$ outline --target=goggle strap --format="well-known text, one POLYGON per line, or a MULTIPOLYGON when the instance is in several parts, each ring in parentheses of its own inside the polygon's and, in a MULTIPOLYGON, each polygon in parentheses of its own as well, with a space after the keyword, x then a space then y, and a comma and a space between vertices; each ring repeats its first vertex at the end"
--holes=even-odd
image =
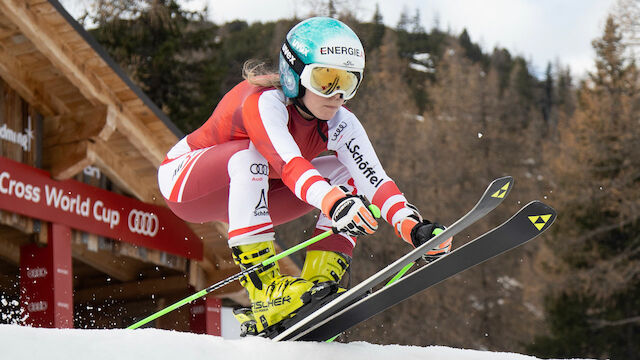
POLYGON ((285 39, 283 45, 281 49, 281 53, 286 60, 296 73, 297 73, 300 77, 306 65, 297 55, 292 49, 288 41, 285 36, 285 39))

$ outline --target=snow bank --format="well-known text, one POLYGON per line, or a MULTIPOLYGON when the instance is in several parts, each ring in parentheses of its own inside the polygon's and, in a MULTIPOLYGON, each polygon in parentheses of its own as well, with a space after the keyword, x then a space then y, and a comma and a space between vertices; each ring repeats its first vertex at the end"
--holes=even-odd
POLYGON ((277 342, 261 338, 246 338, 238 340, 228 340, 212 336, 153 329, 125 330, 96 330, 31 328, 14 325, 0 325, 0 359, 15 360, 139 360, 143 359, 160 360, 192 360, 201 359, 214 360, 221 359, 236 360, 336 360, 340 359, 357 360, 421 359, 438 360, 472 360, 515 360, 536 359, 533 357, 510 353, 498 353, 456 349, 436 346, 426 347, 391 345, 375 345, 363 342, 343 343, 277 342))

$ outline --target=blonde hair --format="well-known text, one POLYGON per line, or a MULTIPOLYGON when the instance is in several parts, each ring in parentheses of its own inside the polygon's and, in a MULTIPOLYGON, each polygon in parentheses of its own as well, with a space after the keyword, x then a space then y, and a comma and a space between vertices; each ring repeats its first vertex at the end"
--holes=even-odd
POLYGON ((262 87, 270 87, 281 88, 279 77, 279 73, 275 71, 266 68, 265 63, 260 61, 254 60, 249 60, 244 63, 242 72, 243 74, 243 78, 251 84, 255 86, 262 87))

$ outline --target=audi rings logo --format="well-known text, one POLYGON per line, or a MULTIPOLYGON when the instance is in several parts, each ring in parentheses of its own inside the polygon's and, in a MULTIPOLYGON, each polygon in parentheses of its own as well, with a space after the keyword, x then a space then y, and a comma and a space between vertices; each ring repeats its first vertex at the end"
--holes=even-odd
POLYGON ((128 227, 131 232, 151 237, 154 237, 157 233, 159 229, 159 221, 157 215, 152 213, 144 212, 133 208, 130 212, 128 216, 128 227))
POLYGON ((48 302, 46 301, 40 301, 36 302, 28 303, 27 308, 30 313, 37 312, 46 311, 48 308, 48 302))
POLYGON ((48 273, 46 269, 46 268, 41 267, 39 268, 29 269, 27 272, 27 277, 31 279, 37 278, 41 278, 45 277, 48 273))
POLYGON ((268 165, 262 164, 255 164, 255 163, 250 166, 250 171, 252 174, 259 175, 268 175, 268 165))
POLYGON ((196 315, 203 314, 205 311, 205 306, 201 305, 197 305, 199 306, 193 306, 191 309, 191 311, 192 315, 196 315))

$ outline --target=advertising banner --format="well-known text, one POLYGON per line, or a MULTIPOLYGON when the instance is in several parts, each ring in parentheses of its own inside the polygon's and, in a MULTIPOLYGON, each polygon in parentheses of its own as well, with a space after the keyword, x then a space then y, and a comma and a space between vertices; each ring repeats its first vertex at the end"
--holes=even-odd
POLYGON ((50 222, 63 224, 75 229, 129 243, 158 250, 196 260, 202 260, 203 245, 201 241, 182 220, 177 217, 167 208, 146 203, 73 180, 58 181, 51 179, 48 172, 24 164, 0 157, 0 209, 50 222))

